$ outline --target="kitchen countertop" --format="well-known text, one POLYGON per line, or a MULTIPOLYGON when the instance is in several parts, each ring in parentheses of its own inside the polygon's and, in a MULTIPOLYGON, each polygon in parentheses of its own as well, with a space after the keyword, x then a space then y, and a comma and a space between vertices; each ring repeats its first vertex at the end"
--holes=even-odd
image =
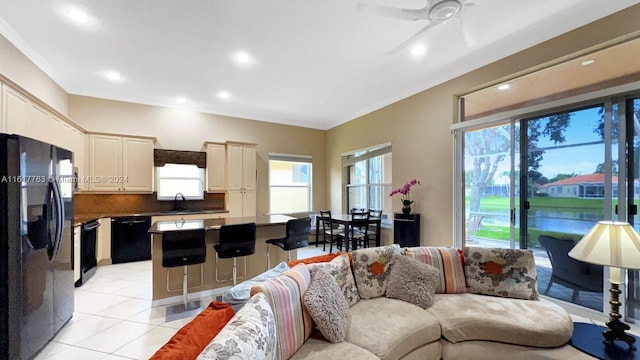
POLYGON ((93 213, 85 214, 78 216, 74 217, 74 226, 78 226, 88 221, 101 218, 108 218, 130 216, 162 216, 185 215, 210 214, 215 213, 228 213, 227 210, 188 210, 184 211, 151 211, 147 212, 127 213, 93 213))
POLYGON ((239 224, 255 222, 257 227, 286 224, 287 221, 296 218, 284 215, 264 215, 266 216, 250 217, 224 218, 218 219, 186 220, 160 221, 153 223, 148 233, 162 234, 165 231, 188 230, 194 229, 217 230, 223 225, 239 224))

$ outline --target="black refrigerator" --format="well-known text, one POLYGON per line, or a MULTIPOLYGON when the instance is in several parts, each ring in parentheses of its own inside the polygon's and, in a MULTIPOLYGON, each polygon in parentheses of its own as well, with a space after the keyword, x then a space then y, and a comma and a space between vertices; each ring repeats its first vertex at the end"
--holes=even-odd
POLYGON ((72 316, 74 309, 73 247, 73 159, 70 151, 32 139, 15 135, 0 134, 0 359, 32 359, 72 316))

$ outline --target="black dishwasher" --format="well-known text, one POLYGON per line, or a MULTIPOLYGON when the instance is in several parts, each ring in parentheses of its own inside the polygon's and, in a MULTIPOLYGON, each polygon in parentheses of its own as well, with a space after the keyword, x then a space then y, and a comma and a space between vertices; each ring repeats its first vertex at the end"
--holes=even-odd
POLYGON ((111 229, 111 258, 113 264, 130 262, 147 260, 151 260, 151 238, 148 232, 151 225, 151 218, 148 216, 128 216, 122 217, 112 218, 111 229))

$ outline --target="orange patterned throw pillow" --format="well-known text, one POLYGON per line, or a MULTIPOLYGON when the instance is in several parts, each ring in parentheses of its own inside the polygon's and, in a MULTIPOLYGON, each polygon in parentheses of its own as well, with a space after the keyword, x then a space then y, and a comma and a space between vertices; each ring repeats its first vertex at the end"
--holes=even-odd
POLYGON ((392 258, 394 254, 400 254, 400 249, 398 244, 393 245, 360 249, 353 251, 353 273, 360 298, 365 299, 369 299, 384 296, 386 291, 392 258))
POLYGON ((219 302, 211 302, 208 307, 199 314, 191 321, 180 329, 171 339, 152 356, 149 360, 183 360, 196 359, 201 352, 222 329, 227 323, 234 316, 235 312, 230 304, 219 302))
POLYGON ((533 253, 529 250, 495 248, 465 247, 465 269, 468 292, 487 295, 532 300, 537 300, 539 296, 537 286, 537 272, 533 253))

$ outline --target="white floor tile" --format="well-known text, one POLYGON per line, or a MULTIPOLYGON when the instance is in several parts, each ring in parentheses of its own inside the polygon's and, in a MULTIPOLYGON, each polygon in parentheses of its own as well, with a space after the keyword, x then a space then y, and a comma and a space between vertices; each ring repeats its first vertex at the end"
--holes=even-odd
POLYGON ((47 345, 35 358, 34 360, 41 360, 48 359, 54 356, 59 353, 64 351, 70 348, 71 346, 67 344, 63 344, 55 341, 50 341, 47 345))
POLYGON ((127 320, 130 321, 138 322, 153 325, 160 325, 165 323, 165 307, 153 307, 144 310, 128 318, 127 320))
POLYGON ((55 345, 55 347, 60 350, 53 354, 49 353, 49 346, 42 351, 35 359, 38 360, 100 360, 104 358, 110 354, 102 352, 77 347, 63 344, 55 345))
POLYGON ((151 330, 154 327, 151 325, 126 321, 122 321, 76 344, 77 346, 107 353, 112 353, 123 346, 134 340, 141 335, 151 330))
POLYGON ((94 335, 118 323, 118 319, 109 318, 100 316, 88 315, 83 318, 75 318, 75 315, 68 324, 62 328, 54 338, 55 341, 62 343, 73 345, 94 335))
POLYGON ((175 329, 163 327, 155 327, 149 331, 114 352, 115 355, 118 355, 136 359, 148 359, 175 334, 175 329))
POLYGON ((75 307, 75 311, 78 312, 90 314, 97 314, 102 311, 106 309, 130 299, 128 297, 106 294, 99 293, 95 293, 94 292, 95 296, 88 296, 80 301, 76 301, 75 307))
POLYGON ((97 315, 124 320, 147 309, 151 308, 151 301, 141 299, 129 298, 129 299, 119 303, 104 310, 97 313, 97 315))

